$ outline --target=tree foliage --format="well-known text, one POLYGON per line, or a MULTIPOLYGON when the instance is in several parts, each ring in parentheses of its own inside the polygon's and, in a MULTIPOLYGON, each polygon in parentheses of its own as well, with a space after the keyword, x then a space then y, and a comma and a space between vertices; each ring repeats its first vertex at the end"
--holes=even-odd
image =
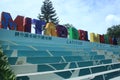
POLYGON ((68 29, 71 27, 75 27, 71 24, 68 23, 63 25, 68 29))
POLYGON ((107 29, 107 36, 108 34, 111 38, 112 37, 116 38, 119 45, 120 45, 120 25, 113 25, 113 26, 107 29))
POLYGON ((120 25, 113 25, 113 26, 107 29, 107 34, 111 37, 120 38, 120 25))
POLYGON ((55 11, 51 1, 49 0, 45 0, 43 3, 42 7, 41 8, 41 14, 38 15, 38 18, 41 20, 45 21, 47 23, 48 22, 52 22, 56 24, 60 23, 59 22, 58 17, 55 16, 57 16, 56 11, 56 9, 55 11))
POLYGON ((10 67, 9 62, 8 64, 8 59, 3 53, 1 49, 0 52, 0 80, 16 80, 16 78, 11 68, 10 67))

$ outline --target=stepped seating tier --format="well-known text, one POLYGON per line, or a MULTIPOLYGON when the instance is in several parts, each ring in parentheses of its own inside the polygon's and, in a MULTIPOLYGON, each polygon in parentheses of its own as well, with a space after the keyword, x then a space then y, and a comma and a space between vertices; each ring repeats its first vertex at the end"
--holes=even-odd
POLYGON ((8 62, 9 62, 11 67, 15 73, 17 77, 17 80, 108 80, 115 77, 120 76, 120 46, 111 45, 107 44, 93 43, 86 41, 76 40, 49 36, 43 35, 33 34, 25 32, 21 32, 17 31, 0 29, 0 47, 2 48, 3 52, 8 58, 8 62))
POLYGON ((9 57, 24 57, 22 56, 31 57, 45 57, 58 56, 85 56, 89 55, 92 56, 97 55, 97 52, 92 52, 94 51, 88 52, 83 51, 85 52, 82 51, 52 51, 44 50, 40 51, 42 50, 37 51, 29 50, 3 50, 4 53, 9 57))
MULTIPOLYGON (((110 74, 118 72, 119 74, 120 71, 116 71, 119 69, 120 69, 120 63, 116 63, 112 64, 108 64, 95 66, 82 68, 77 68, 69 69, 61 70, 57 70, 53 72, 53 71, 47 73, 43 72, 43 74, 42 74, 38 72, 39 73, 34 73, 30 75, 28 74, 23 74, 27 76, 23 76, 21 77, 22 74, 19 74, 18 80, 22 79, 23 80, 26 78, 29 78, 31 80, 36 80, 40 79, 41 80, 46 79, 44 80, 49 80, 49 79, 51 76, 53 80, 60 80, 72 78, 77 77, 88 75, 102 72, 106 72, 110 70, 115 70, 115 72, 107 73, 109 74, 103 74, 106 75, 110 75, 110 74), (33 79, 33 77, 36 77, 38 79, 33 79), (37 75, 34 75, 35 74, 37 75)), ((108 77, 104 77, 107 79, 108 79, 108 77)))
POLYGON ((104 55, 97 55, 93 56, 67 56, 53 57, 9 57, 8 60, 11 65, 20 64, 36 64, 51 63, 59 63, 66 62, 81 61, 96 60, 100 60, 105 59, 104 55))
POLYGON ((26 64, 22 65, 12 65, 12 67, 15 73, 17 74, 30 73, 39 72, 52 71, 66 69, 78 68, 83 67, 95 66, 96 65, 107 64, 112 63, 112 60, 111 59, 107 59, 105 60, 101 60, 87 61, 82 61, 78 62, 78 61, 73 62, 59 63, 49 63, 45 64, 47 63, 41 64, 28 64, 24 65, 26 64))

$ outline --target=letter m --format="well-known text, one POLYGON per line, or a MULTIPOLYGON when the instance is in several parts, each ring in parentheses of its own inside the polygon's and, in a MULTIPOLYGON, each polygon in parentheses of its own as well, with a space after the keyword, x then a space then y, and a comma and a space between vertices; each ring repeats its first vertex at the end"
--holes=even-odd
POLYGON ((8 29, 13 30, 24 31, 24 30, 22 30, 23 29, 24 29, 23 26, 23 21, 24 17, 20 16, 17 16, 13 22, 13 20, 10 14, 11 13, 3 12, 2 11, 1 18, 1 24, 0 28, 8 29), (23 28, 20 30, 19 28, 20 27, 21 27, 23 28))

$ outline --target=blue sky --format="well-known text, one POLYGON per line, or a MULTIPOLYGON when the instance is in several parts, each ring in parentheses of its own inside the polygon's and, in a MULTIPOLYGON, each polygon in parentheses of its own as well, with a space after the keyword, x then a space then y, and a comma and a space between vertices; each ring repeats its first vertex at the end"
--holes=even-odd
MULTIPOLYGON (((51 0, 58 16, 60 21, 60 24, 64 24, 68 23, 72 24, 78 29, 80 29, 88 31, 89 33, 92 32, 100 34, 105 34, 107 30, 107 28, 113 25, 120 24, 120 4, 119 6, 120 0, 51 0)), ((37 17, 40 12, 41 5, 42 5, 44 0, 10 0, 0 0, 0 13, 4 11, 4 12, 8 12, 12 14, 13 20, 17 15, 21 15, 23 16, 32 18, 37 19, 37 17)))

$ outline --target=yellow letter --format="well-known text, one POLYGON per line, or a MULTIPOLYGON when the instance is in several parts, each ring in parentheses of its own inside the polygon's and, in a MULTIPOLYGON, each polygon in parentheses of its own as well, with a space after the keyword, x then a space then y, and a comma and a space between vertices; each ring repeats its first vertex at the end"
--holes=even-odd
POLYGON ((45 29, 45 33, 43 34, 47 35, 52 36, 57 36, 56 29, 55 25, 51 22, 50 22, 46 24, 45 29))
POLYGON ((100 42, 100 39, 99 34, 91 33, 90 34, 90 42, 100 42))

